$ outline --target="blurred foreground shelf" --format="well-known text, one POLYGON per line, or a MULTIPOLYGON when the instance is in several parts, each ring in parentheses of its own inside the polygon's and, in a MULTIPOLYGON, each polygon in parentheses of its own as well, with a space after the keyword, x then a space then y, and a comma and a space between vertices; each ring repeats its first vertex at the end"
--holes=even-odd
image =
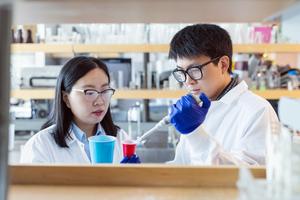
MULTIPOLYGON (((200 199, 218 199, 223 200, 236 199, 238 195, 238 191, 236 187, 236 183, 238 179, 239 168, 234 166, 212 166, 208 167, 200 166, 184 166, 149 164, 142 164, 140 165, 90 165, 72 166, 54 165, 50 166, 40 165, 33 166, 23 165, 16 165, 10 166, 10 179, 9 200, 24 199, 38 200, 43 199, 70 199, 74 200, 79 199, 116 199, 120 200, 135 199, 200 199)), ((250 167, 255 178, 265 178, 266 174, 264 167, 250 167)))

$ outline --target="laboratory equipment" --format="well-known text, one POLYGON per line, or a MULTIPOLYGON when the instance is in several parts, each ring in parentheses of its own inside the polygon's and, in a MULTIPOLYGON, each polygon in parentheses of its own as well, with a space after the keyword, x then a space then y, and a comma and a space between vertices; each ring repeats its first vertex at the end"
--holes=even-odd
POLYGON ((39 67, 23 67, 21 71, 21 88, 26 88, 43 87, 53 87, 53 89, 56 85, 57 78, 62 67, 63 66, 43 66, 39 67))
MULTIPOLYGON (((167 125, 170 125, 170 119, 169 115, 167 116, 166 116, 161 120, 152 128, 140 137, 138 138, 136 142, 138 143, 142 143, 142 141, 154 133, 158 130, 167 125)), ((200 106, 202 106, 202 102, 198 96, 192 94, 193 97, 199 105, 200 106)))
POLYGON ((238 182, 238 186, 240 191, 240 200, 272 199, 273 200, 294 200, 299 199, 300 191, 300 178, 299 180, 300 172, 299 168, 300 162, 300 125, 299 121, 300 115, 300 99, 294 99, 285 97, 281 97, 279 103, 279 113, 280 123, 272 122, 271 125, 271 132, 267 134, 267 158, 266 162, 267 176, 267 180, 255 180, 248 174, 247 169, 240 170, 240 178, 238 182))
POLYGON ((135 139, 140 136, 141 132, 141 117, 142 119, 141 107, 140 103, 137 101, 134 106, 131 107, 128 111, 128 133, 130 137, 130 138, 135 139))
POLYGON ((140 143, 145 139, 154 133, 158 131, 156 130, 158 130, 163 127, 170 124, 170 120, 169 116, 166 116, 161 120, 152 128, 136 140, 136 143, 140 143))
POLYGON ((124 157, 128 157, 128 158, 135 154, 136 148, 137 143, 135 141, 131 140, 126 140, 122 142, 123 151, 123 155, 124 157))
POLYGON ((100 58, 100 60, 104 62, 107 66, 112 80, 116 81, 116 84, 117 88, 125 88, 123 87, 129 88, 129 84, 131 81, 131 73, 132 69, 131 64, 131 59, 129 58, 100 58))
POLYGON ((93 164, 100 163, 112 163, 113 161, 114 150, 116 138, 112 136, 104 135, 96 135, 98 136, 93 136, 88 138, 89 142, 90 152, 91 156, 91 160, 93 164))

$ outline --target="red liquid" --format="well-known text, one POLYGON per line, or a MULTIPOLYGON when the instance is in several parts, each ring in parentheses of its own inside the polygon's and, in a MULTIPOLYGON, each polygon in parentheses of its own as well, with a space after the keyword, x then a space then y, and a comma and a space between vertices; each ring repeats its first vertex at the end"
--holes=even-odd
POLYGON ((124 158, 125 156, 130 157, 134 154, 135 154, 136 147, 136 143, 134 141, 126 140, 128 141, 124 141, 122 145, 123 147, 123 154, 124 158))

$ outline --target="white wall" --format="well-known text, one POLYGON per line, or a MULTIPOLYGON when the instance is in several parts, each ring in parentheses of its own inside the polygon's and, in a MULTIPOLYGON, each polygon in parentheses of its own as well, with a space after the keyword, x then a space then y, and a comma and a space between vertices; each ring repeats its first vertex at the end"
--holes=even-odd
POLYGON ((300 3, 297 4, 282 14, 282 35, 288 38, 289 40, 289 42, 296 43, 300 43, 300 3))

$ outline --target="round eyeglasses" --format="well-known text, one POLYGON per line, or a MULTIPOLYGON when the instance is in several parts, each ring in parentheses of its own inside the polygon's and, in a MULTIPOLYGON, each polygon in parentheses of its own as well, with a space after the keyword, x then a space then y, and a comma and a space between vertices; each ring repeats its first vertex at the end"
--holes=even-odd
POLYGON ((75 91, 84 93, 84 95, 86 99, 86 100, 90 101, 94 101, 98 98, 99 94, 104 101, 109 101, 114 93, 115 91, 115 89, 109 88, 110 89, 106 89, 102 91, 100 91, 100 92, 94 89, 84 89, 86 90, 80 89, 71 89, 75 91))
POLYGON ((221 57, 216 57, 207 62, 202 64, 189 67, 185 70, 184 70, 180 68, 176 68, 172 73, 174 77, 177 81, 182 83, 186 81, 187 78, 186 75, 189 75, 190 78, 194 80, 200 80, 204 77, 203 76, 202 68, 207 65, 219 59, 221 57))

